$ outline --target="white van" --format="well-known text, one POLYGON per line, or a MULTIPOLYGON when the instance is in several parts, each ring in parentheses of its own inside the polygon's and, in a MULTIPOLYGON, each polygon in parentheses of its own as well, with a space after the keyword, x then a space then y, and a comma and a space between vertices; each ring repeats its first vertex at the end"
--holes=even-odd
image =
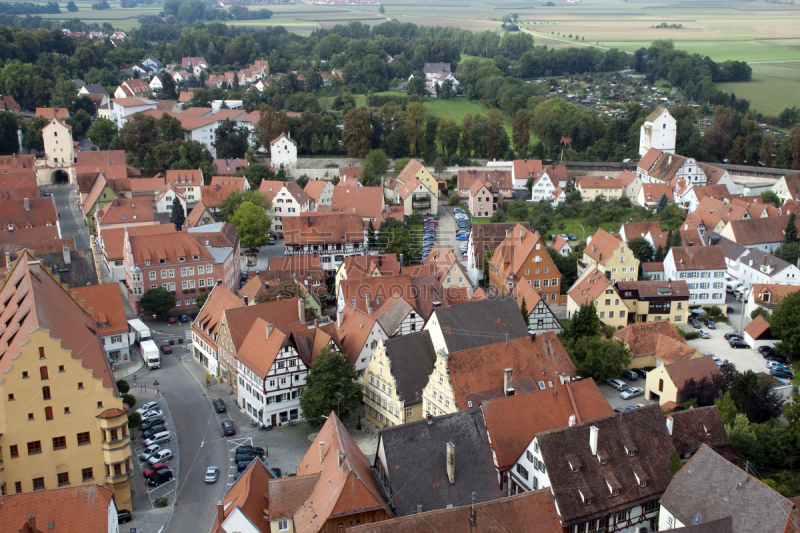
POLYGON ((144 445, 149 447, 154 444, 159 444, 170 441, 171 435, 169 431, 164 431, 154 435, 150 438, 144 441, 144 445))

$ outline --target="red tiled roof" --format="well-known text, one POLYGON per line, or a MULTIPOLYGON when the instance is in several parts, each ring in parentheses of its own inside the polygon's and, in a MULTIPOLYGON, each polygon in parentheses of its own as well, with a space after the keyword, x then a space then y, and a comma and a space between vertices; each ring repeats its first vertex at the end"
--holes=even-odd
POLYGON ((2 513, 3 518, 0 522, 0 533, 17 533, 27 528, 29 517, 34 517, 35 530, 26 529, 35 533, 56 531, 60 533, 80 533, 109 531, 109 509, 113 495, 112 491, 99 485, 86 485, 64 488, 58 488, 14 494, 8 492, 3 496, 2 513), (54 525, 54 529, 47 528, 51 521, 54 525))
POLYGON ((27 202, 29 207, 26 210, 25 199, 4 201, 0 202, 0 224, 2 224, 4 232, 8 231, 9 225, 13 225, 16 229, 35 228, 40 228, 50 226, 57 230, 56 226, 58 218, 53 198, 53 197, 30 198, 27 202))
POLYGON ((758 339, 761 335, 769 331, 770 325, 768 321, 762 316, 758 315, 752 322, 745 327, 745 332, 749 335, 754 339, 758 339))
POLYGON ((691 247, 674 247, 670 248, 669 254, 672 254, 675 266, 678 271, 687 270, 695 270, 726 269, 725 257, 721 246, 693 246, 691 247))
POLYGON ((362 217, 377 218, 383 206, 383 187, 356 187, 338 186, 334 188, 331 204, 332 210, 362 217))
POLYGON ((693 378, 699 382, 703 377, 710 379, 721 372, 711 357, 707 356, 673 363, 665 365, 666 370, 675 385, 680 392, 688 380, 693 378))
POLYGON ((594 265, 591 271, 585 275, 582 280, 568 291, 568 296, 579 306, 593 302, 601 294, 609 287, 613 289, 616 296, 618 296, 609 279, 594 265))
POLYGON ((99 332, 101 336, 128 332, 127 320, 118 283, 95 285, 69 289, 76 294, 77 298, 84 301, 87 307, 91 309, 91 313, 98 321, 99 332), (104 322, 106 326, 102 327, 104 322))
POLYGON ((612 414, 613 410, 603 396, 596 383, 592 379, 562 385, 556 383, 554 389, 549 388, 528 393, 502 397, 484 401, 482 407, 487 427, 495 454, 498 469, 502 472, 512 467, 530 444, 537 433, 569 426, 570 418, 574 416, 574 423, 581 423, 612 414))
POLYGON ((655 148, 650 148, 647 153, 643 156, 637 165, 637 167, 642 169, 646 171, 650 170, 658 159, 663 153, 662 151, 655 148))
POLYGON ((656 353, 659 337, 664 336, 683 343, 683 338, 673 324, 665 320, 646 322, 631 324, 620 330, 614 332, 614 336, 624 341, 628 346, 633 357, 652 355, 656 353))
POLYGON ((76 165, 80 166, 113 165, 125 165, 126 161, 125 150, 106 150, 104 151, 90 151, 78 152, 76 155, 76 165))
POLYGON ((35 111, 35 116, 44 118, 48 119, 52 119, 56 118, 60 120, 65 120, 68 116, 68 110, 65 108, 57 108, 37 107, 35 111))
MULTIPOLYGON (((124 240, 125 228, 111 228, 102 231, 102 241, 104 253, 107 260, 111 262, 123 259, 124 240)), ((130 237, 146 235, 171 234, 175 232, 173 224, 166 224, 162 225, 134 226, 126 228, 130 237)))
POLYGON ((211 186, 217 186, 215 185, 226 186, 235 186, 240 192, 244 192, 247 181, 246 177, 238 177, 223 175, 213 176, 210 183, 211 186))
POLYGON ((200 186, 202 202, 205 206, 211 208, 218 207, 231 192, 236 192, 240 190, 236 185, 216 185, 200 186))
MULTIPOLYGON (((268 484, 271 480, 275 479, 273 475, 260 459, 255 459, 228 490, 223 499, 223 520, 228 517, 234 509, 239 508, 258 529, 266 533, 270 529, 268 524, 264 519, 266 510, 272 510, 268 495, 268 484)), ((218 528, 224 533, 217 514, 211 531, 215 531, 218 528)))
POLYGON ((505 170, 459 170, 458 173, 457 183, 459 191, 469 189, 476 180, 486 183, 494 193, 502 190, 508 190, 512 189, 511 171, 505 170))
POLYGON ((364 243, 363 223, 360 216, 338 213, 308 213, 297 217, 286 217, 282 219, 285 243, 288 246, 318 244, 357 243, 364 243))
POLYGON ((604 265, 621 243, 621 237, 617 234, 610 234, 603 229, 599 228, 586 247, 583 252, 599 264, 604 265))
POLYGON ((154 221, 152 200, 145 198, 116 198, 106 205, 94 215, 100 225, 116 224, 124 222, 139 222, 154 221))
POLYGON ((215 339, 218 335, 223 313, 229 309, 244 307, 244 302, 238 297, 223 285, 218 283, 214 285, 212 291, 191 326, 192 331, 203 339, 207 343, 212 346, 216 347, 217 343, 215 339))
POLYGON ((586 177, 576 178, 576 182, 575 187, 580 190, 591 189, 606 189, 623 188, 624 186, 621 180, 617 178, 607 178, 590 176, 586 177))
POLYGON ((214 260, 207 250, 197 242, 193 236, 186 232, 176 232, 173 225, 171 233, 157 234, 142 236, 131 236, 129 231, 130 246, 134 264, 144 265, 149 261, 151 265, 158 265, 160 260, 164 259, 167 264, 178 264, 180 256, 185 258, 187 264, 191 262, 193 256, 199 256, 200 260, 214 260))

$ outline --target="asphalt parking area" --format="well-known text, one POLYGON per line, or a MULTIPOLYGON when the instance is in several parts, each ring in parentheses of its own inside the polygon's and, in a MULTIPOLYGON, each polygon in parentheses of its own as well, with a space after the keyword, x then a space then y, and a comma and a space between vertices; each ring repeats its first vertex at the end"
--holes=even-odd
POLYGON ((702 353, 712 353, 718 357, 723 361, 727 360, 735 365, 738 371, 743 372, 750 370, 754 372, 768 372, 764 358, 759 354, 755 348, 747 349, 733 349, 723 336, 727 333, 736 331, 730 325, 723 323, 718 323, 715 330, 702 328, 710 334, 710 339, 695 339, 687 341, 689 345, 695 348, 702 353))
MULTIPOLYGON (((626 400, 620 398, 620 392, 603 382, 600 382, 598 386, 611 407, 614 409, 620 408, 622 409, 639 404, 649 405, 656 402, 646 399, 645 394, 626 400)), ((636 381, 620 378, 630 387, 638 387, 645 390, 645 378, 640 378, 636 381)))

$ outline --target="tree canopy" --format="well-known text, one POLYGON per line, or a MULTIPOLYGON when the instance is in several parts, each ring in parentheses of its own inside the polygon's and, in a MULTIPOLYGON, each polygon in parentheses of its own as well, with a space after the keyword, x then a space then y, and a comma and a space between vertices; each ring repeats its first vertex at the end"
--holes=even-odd
POLYGON ((300 397, 300 404, 304 419, 313 427, 321 427, 325 421, 324 417, 333 412, 341 419, 346 420, 350 413, 359 407, 362 399, 362 387, 360 383, 354 366, 347 355, 338 353, 329 347, 325 347, 320 352, 312 364, 306 377, 306 385, 300 397))
POLYGON ((230 220, 230 224, 238 230, 242 247, 247 248, 264 246, 268 242, 270 237, 269 232, 271 224, 271 220, 263 208, 249 201, 244 201, 236 210, 230 220))
POLYGON ((139 302, 140 306, 145 310, 155 314, 162 314, 167 312, 175 306, 175 298, 173 294, 162 287, 158 287, 153 289, 149 289, 142 297, 139 302))

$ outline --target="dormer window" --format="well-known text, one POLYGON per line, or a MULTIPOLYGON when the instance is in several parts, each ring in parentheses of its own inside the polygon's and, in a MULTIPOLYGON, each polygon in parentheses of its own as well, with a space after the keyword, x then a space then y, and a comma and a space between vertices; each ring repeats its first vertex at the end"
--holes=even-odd
POLYGON ((585 500, 584 500, 586 505, 591 505, 591 498, 587 498, 589 497, 585 498, 585 500))
POLYGON ((579 466, 574 466, 573 469, 573 473, 578 473, 579 471, 579 466))
POLYGON ((102 328, 106 328, 108 325, 108 323, 106 322, 102 322, 101 325, 102 328))
POLYGON ((612 493, 612 497, 618 497, 619 495, 619 490, 618 488, 614 488, 612 493))
POLYGON ((607 465, 607 459, 603 458, 601 458, 600 461, 601 466, 603 466, 607 465))
POLYGON ((146 266, 150 266, 150 261, 148 260, 146 260, 145 263, 146 266))
POLYGON ((199 255, 194 255, 193 258, 193 260, 199 260, 199 255))
POLYGON ((166 262, 166 260, 164 259, 159 259, 159 263, 161 264, 165 264, 166 262))
POLYGON ((179 257, 179 262, 185 262, 185 257, 179 257))
POLYGON ((641 480, 640 485, 641 488, 645 488, 646 486, 646 480, 642 479, 644 480, 641 480))

